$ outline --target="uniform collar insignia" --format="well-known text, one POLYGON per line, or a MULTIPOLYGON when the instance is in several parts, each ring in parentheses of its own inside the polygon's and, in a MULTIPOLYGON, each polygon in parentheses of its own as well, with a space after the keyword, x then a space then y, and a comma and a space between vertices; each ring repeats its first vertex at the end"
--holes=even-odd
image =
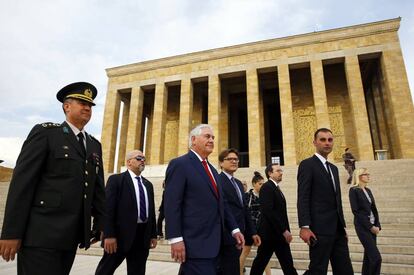
POLYGON ((69 129, 65 126, 64 128, 63 126, 63 132, 67 134, 69 133, 69 129))

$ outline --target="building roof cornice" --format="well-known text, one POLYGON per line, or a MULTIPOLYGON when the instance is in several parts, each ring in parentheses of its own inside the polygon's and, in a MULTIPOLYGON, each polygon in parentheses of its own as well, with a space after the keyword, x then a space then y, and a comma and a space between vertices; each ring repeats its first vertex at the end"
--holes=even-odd
POLYGON ((400 25, 401 17, 396 18, 363 24, 362 24, 308 33, 254 42, 212 49, 168 57, 140 62, 106 69, 107 77, 113 77, 125 75, 158 69, 189 64, 197 62, 203 62, 228 57, 273 50, 326 42, 389 32, 397 32, 400 25))

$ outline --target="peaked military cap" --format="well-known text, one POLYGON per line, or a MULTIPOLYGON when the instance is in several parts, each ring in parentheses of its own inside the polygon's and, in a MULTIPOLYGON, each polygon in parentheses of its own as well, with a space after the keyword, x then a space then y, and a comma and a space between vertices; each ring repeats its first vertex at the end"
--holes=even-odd
POLYGON ((56 96, 57 98, 60 102, 64 102, 65 99, 72 98, 88 102, 95 106, 95 104, 93 100, 97 95, 97 90, 95 86, 89 83, 85 82, 75 82, 64 87, 58 92, 56 96))

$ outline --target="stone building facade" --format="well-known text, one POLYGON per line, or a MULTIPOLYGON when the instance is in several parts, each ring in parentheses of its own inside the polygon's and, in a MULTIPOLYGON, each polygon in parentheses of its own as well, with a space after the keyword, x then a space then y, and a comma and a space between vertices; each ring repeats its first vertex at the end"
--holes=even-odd
POLYGON ((314 131, 321 126, 331 128, 335 136, 335 150, 332 157, 334 161, 340 161, 344 148, 349 147, 359 160, 374 160, 378 151, 385 150, 387 157, 393 159, 414 158, 414 110, 398 35, 400 18, 250 43, 192 53, 148 61, 107 69, 108 86, 102 134, 103 155, 106 171, 110 173, 123 165, 125 152, 137 148, 144 150, 150 165, 161 165, 188 151, 188 134, 191 128, 200 123, 208 123, 215 129, 216 147, 209 160, 217 164, 218 153, 224 148, 235 147, 241 152, 241 166, 262 167, 274 157, 278 157, 283 165, 295 165, 313 153, 312 139, 314 131))

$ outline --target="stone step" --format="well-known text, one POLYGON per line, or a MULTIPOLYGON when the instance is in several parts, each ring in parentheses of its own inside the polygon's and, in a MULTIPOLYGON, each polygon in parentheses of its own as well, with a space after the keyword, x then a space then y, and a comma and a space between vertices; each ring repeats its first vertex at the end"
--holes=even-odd
MULTIPOLYGON (((383 263, 389 263, 409 265, 414 265, 414 250, 410 247, 404 246, 406 247, 388 246, 379 244, 379 248, 382 255, 383 263)), ((308 249, 305 244, 291 243, 292 255, 295 260, 308 260, 308 249)), ((161 241, 158 245, 156 249, 150 251, 150 256, 154 254, 160 256, 164 260, 169 260, 170 254, 170 247, 165 241, 161 241)), ((363 258, 363 249, 361 245, 349 244, 351 258, 354 263, 362 262, 363 258)), ((103 254, 103 249, 97 246, 93 246, 86 252, 81 250, 77 253, 81 254, 94 255, 98 255, 98 256, 103 254)), ((253 247, 248 259, 253 259, 256 254, 256 249, 257 248, 253 247)), ((161 259, 155 258, 150 258, 153 260, 159 260, 161 259)))
MULTIPOLYGON (((414 274, 414 264, 396 264, 383 262, 381 270, 382 274, 414 274)), ((172 262, 169 254, 156 252, 151 252, 148 259, 155 261, 165 261, 172 262)), ((298 260, 294 259, 294 264, 296 269, 301 270, 306 270, 308 266, 309 262, 308 260, 298 260)), ((362 268, 362 262, 352 262, 353 266, 355 272, 359 273, 362 268)), ((280 269, 281 268, 275 256, 273 256, 271 262, 272 268, 280 269)), ((247 258, 246 261, 246 266, 250 267, 253 261, 253 258, 247 258)), ((331 270, 330 266, 329 268, 330 272, 331 270)))
MULTIPOLYGON (((414 255, 414 246, 394 244, 381 244, 381 242, 378 246, 381 253, 386 254, 397 254, 410 255, 414 255)), ((291 243, 291 251, 307 251, 308 248, 307 245, 300 241, 296 241, 291 243)), ((166 241, 159 241, 157 247, 154 251, 168 253, 170 253, 170 247, 166 241)), ((349 243, 349 249, 351 253, 363 253, 364 250, 362 245, 358 242, 359 243, 349 243)), ((255 255, 256 247, 253 246, 251 251, 252 255, 255 255)), ((93 247, 97 249, 102 249, 99 247, 93 247)))
MULTIPOLYGON (((378 239, 385 238, 392 238, 396 237, 405 238, 414 238, 411 234, 412 232, 409 230, 387 230, 383 229, 378 236, 378 239)), ((348 226, 347 229, 347 234, 352 237, 356 236, 356 232, 353 227, 348 226)), ((291 229, 291 232, 294 237, 299 236, 299 228, 295 228, 291 229)))
MULTIPOLYGON (((391 214, 383 214, 385 215, 380 214, 380 220, 381 224, 397 224, 401 223, 408 224, 413 224, 414 227, 414 218, 413 213, 403 213, 407 215, 402 216, 398 216, 391 214)), ((290 222, 293 222, 298 220, 298 216, 296 212, 290 212, 289 211, 288 216, 290 222)), ((346 211, 344 213, 345 220, 349 223, 353 222, 354 216, 350 213, 346 211)))

